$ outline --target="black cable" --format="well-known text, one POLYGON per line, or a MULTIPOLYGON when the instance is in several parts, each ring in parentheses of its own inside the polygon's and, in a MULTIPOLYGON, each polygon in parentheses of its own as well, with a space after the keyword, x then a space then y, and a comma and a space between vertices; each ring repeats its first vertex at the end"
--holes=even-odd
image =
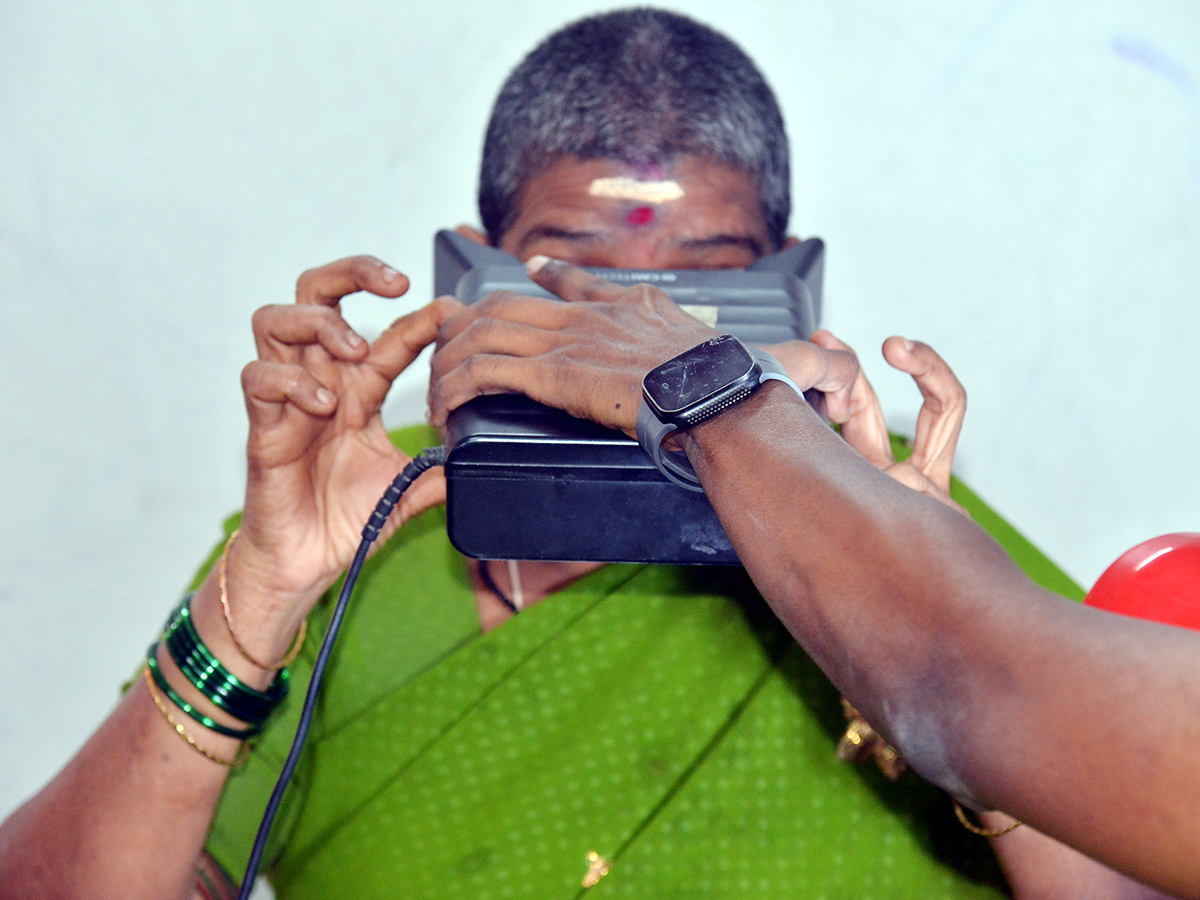
POLYGON ((340 594, 314 665, 303 708, 293 743, 262 818, 240 888, 237 900, 249 900, 265 848, 268 835, 288 784, 298 764, 314 711, 320 684, 345 613, 348 600, 371 545, 375 541, 399 499, 417 477, 427 469, 445 464, 446 450, 440 446, 423 450, 396 476, 379 501, 362 532, 362 541, 348 570, 340 594))

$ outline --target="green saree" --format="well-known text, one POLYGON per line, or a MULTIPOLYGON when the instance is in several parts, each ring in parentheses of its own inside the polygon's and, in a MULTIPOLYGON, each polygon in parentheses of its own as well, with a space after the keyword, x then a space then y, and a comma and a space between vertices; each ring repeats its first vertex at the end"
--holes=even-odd
MULTIPOLYGON (((602 568, 487 634, 480 633, 472 589, 463 561, 449 545, 440 508, 410 523, 368 562, 349 610, 301 765, 273 830, 264 865, 281 900, 322 897, 389 898, 596 898, 997 897, 1005 891, 987 843, 959 827, 947 797, 910 772, 890 783, 871 766, 839 762, 833 750, 845 725, 836 691, 778 624, 741 570, 620 565, 602 568), (600 854, 611 868, 594 887, 583 888, 588 853, 600 854)), ((231 776, 210 834, 207 850, 235 880, 241 876, 260 817, 294 733, 304 688, 332 604, 314 610, 309 640, 294 667, 293 695, 259 741, 249 762, 231 776)), ((954 496, 1000 540, 1033 577, 1052 589, 1078 598, 1079 588, 963 487, 954 496)), ((438 440, 427 428, 398 432, 397 443, 410 453, 438 440)))

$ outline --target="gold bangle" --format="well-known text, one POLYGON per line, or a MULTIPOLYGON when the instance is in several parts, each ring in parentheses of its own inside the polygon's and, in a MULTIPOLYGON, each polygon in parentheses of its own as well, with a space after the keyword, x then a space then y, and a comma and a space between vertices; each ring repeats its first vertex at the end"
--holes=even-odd
POLYGON ((1011 832, 1022 824, 1020 821, 1015 821, 1011 824, 1001 828, 993 829, 984 828, 970 821, 961 805, 957 799, 951 797, 954 807, 955 813, 960 823, 971 833, 988 838, 995 838, 1011 832))
POLYGON ((228 556, 232 545, 240 532, 240 528, 235 528, 224 545, 219 563, 218 575, 220 600, 228 630, 235 646, 245 659, 264 670, 277 670, 286 667, 297 657, 304 643, 307 629, 307 619, 303 620, 290 649, 280 662, 273 664, 267 664, 260 661, 246 650, 236 634, 228 599, 226 570, 228 556))
POLYGON ((212 761, 229 768, 235 768, 243 762, 248 751, 248 745, 244 742, 240 744, 239 749, 232 760, 213 754, 198 743, 189 735, 183 725, 174 719, 154 684, 148 664, 143 671, 144 678, 151 696, 157 708, 178 735, 182 738, 194 749, 212 761))

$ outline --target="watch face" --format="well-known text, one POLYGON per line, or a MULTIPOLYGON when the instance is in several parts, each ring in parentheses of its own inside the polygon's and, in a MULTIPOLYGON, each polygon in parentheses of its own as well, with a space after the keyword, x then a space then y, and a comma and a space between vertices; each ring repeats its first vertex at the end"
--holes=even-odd
POLYGON ((664 363, 648 373, 643 382, 645 395, 659 412, 668 416, 681 413, 709 399, 744 380, 753 371, 755 363, 746 350, 732 335, 719 335, 664 363))

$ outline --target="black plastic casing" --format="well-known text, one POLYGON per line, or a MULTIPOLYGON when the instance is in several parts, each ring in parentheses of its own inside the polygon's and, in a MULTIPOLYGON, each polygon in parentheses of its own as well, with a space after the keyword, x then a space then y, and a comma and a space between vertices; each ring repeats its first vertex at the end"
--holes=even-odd
MULTIPOLYGON (((483 559, 571 560, 737 565, 739 560, 705 495, 669 483, 634 439, 512 394, 477 398, 450 414, 446 432, 447 526, 450 541, 465 555, 483 559)), ((808 337, 818 324, 825 245, 817 238, 756 261, 748 270, 588 270, 616 283, 650 282, 685 307, 700 307, 697 318, 748 343, 763 345, 808 337)), ((435 291, 471 303, 498 289, 547 298, 552 296, 528 279, 521 262, 504 252, 477 244, 452 232, 440 231, 435 238, 435 291)))

